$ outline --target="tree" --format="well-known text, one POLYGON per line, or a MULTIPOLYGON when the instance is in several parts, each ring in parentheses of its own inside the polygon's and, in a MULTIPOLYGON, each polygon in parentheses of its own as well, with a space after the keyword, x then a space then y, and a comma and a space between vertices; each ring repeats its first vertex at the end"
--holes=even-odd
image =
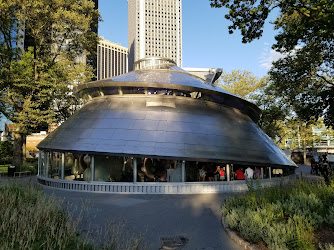
POLYGON ((22 147, 26 135, 39 128, 46 127, 55 120, 56 111, 54 109, 55 100, 59 101, 67 98, 70 91, 69 84, 83 82, 89 80, 92 75, 92 69, 81 60, 84 57, 95 53, 98 40, 97 34, 93 32, 92 28, 100 18, 98 11, 94 9, 94 2, 87 0, 4 0, 0 0, 0 85, 1 89, 0 112, 15 124, 13 136, 14 140, 14 165, 20 165, 22 161, 22 147), (29 36, 31 46, 25 52, 20 45, 22 40, 22 29, 29 36))
POLYGON ((293 118, 286 119, 283 123, 283 132, 279 141, 277 142, 282 145, 280 147, 285 147, 284 142, 290 140, 288 148, 295 149, 302 149, 303 153, 304 162, 306 162, 306 156, 307 148, 313 147, 315 143, 321 139, 321 136, 314 134, 313 128, 322 124, 322 120, 311 119, 307 121, 303 121, 297 117, 293 118))
POLYGON ((243 98, 250 100, 252 99, 252 95, 257 91, 264 88, 267 83, 267 79, 265 77, 261 78, 255 76, 250 72, 246 70, 233 70, 230 72, 223 72, 217 84, 220 87, 230 92, 231 93, 243 98))
POLYGON ((272 87, 268 77, 267 76, 260 78, 245 70, 234 70, 231 72, 223 72, 223 73, 220 79, 216 84, 220 87, 232 93, 256 104, 261 110, 262 114, 258 124, 263 131, 274 140, 282 133, 282 123, 288 114, 289 112, 289 107, 273 94, 272 87))
POLYGON ((292 105, 300 118, 307 120, 314 118, 324 117, 324 121, 327 126, 334 125, 334 85, 333 81, 334 65, 334 2, 330 0, 301 0, 293 1, 287 0, 277 1, 264 0, 258 1, 254 0, 210 0, 212 7, 225 7, 229 9, 229 13, 225 17, 233 23, 228 28, 230 33, 239 28, 243 37, 241 42, 248 43, 262 36, 264 24, 272 10, 278 9, 280 14, 273 23, 275 29, 279 31, 272 49, 284 53, 285 57, 272 64, 273 68, 269 71, 270 78, 274 85, 276 94, 283 98, 287 103, 292 105))
POLYGON ((9 162, 10 164, 13 153, 13 146, 11 141, 0 141, 0 162, 1 164, 5 164, 9 162))
POLYGON ((268 84, 264 89, 262 89, 255 99, 255 102, 262 112, 261 118, 258 122, 258 124, 263 131, 276 142, 278 137, 279 139, 281 135, 284 132, 284 128, 281 123, 286 119, 291 112, 291 107, 285 104, 281 99, 276 97, 272 90, 272 85, 268 84))

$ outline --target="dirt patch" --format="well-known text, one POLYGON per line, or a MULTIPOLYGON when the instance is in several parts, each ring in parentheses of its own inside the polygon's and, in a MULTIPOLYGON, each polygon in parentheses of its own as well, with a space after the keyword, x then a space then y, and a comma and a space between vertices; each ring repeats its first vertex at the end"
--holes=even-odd
POLYGON ((265 250, 269 250, 269 249, 263 241, 258 242, 256 245, 260 248, 258 249, 265 250))
POLYGON ((319 246, 320 243, 323 246, 327 245, 325 244, 330 244, 334 245, 334 230, 328 227, 322 227, 314 233, 315 237, 315 243, 316 249, 321 249, 319 246))

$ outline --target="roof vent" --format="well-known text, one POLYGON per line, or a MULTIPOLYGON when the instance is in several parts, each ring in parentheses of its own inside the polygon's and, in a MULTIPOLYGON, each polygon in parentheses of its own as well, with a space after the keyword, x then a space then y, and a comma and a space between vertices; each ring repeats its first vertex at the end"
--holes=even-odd
POLYGON ((167 58, 157 57, 149 57, 151 58, 146 58, 138 60, 134 63, 134 68, 135 70, 152 69, 169 69, 177 64, 172 60, 167 58))

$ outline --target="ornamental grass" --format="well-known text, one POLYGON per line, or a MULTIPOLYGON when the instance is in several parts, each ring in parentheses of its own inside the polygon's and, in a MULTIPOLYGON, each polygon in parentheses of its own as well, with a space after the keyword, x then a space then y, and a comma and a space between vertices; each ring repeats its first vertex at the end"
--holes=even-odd
MULTIPOLYGON (((322 226, 330 230, 334 230, 334 184, 328 185, 321 183, 315 183, 299 180, 294 184, 277 186, 277 187, 262 188, 258 182, 248 182, 249 190, 245 196, 232 198, 226 201, 222 208, 222 213, 226 223, 232 229, 237 231, 246 240, 253 243, 263 241, 269 249, 316 249, 314 232, 322 226)), ((329 245, 328 249, 334 247, 329 245)))
MULTIPOLYGON (((11 183, 0 188, 0 249, 94 249, 141 249, 146 248, 142 241, 143 237, 126 232, 124 224, 117 224, 109 222, 105 225, 99 228, 95 228, 93 232, 86 223, 85 214, 89 208, 85 207, 81 208, 79 215, 74 218, 71 212, 64 209, 61 201, 57 200, 53 197, 47 197, 39 186, 35 186, 23 187, 17 184, 11 183)), ((71 207, 68 209, 75 209, 71 207)))

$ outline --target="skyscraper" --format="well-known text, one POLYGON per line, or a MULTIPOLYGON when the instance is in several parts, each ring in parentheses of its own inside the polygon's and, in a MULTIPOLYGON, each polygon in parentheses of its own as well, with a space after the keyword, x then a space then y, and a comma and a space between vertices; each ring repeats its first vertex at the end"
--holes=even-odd
POLYGON ((133 70, 133 66, 134 62, 140 59, 148 57, 164 57, 174 60, 178 66, 182 66, 182 23, 181 0, 128 0, 128 38, 129 60, 129 71, 133 70))
POLYGON ((97 80, 99 80, 116 76, 127 73, 127 65, 128 49, 120 45, 104 39, 101 39, 98 45, 97 58, 97 80))

